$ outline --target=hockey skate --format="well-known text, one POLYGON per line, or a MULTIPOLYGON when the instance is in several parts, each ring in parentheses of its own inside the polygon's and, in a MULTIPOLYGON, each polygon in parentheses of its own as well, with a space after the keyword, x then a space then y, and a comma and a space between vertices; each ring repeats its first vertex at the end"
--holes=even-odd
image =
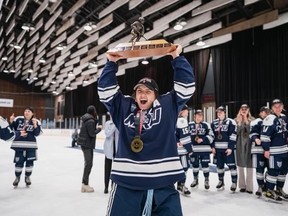
POLYGON ((185 195, 190 195, 191 193, 185 185, 182 187, 182 193, 185 195))
POLYGON ((195 180, 191 183, 190 187, 193 188, 198 188, 199 183, 198 180, 199 179, 193 179, 195 180))
POLYGON ((25 176, 25 180, 26 186, 30 186, 31 185, 31 181, 29 176, 25 176))
POLYGON ((265 192, 266 201, 270 201, 276 203, 280 203, 282 200, 282 198, 278 196, 275 192, 276 191, 270 190, 268 189, 266 193, 265 192))
POLYGON ((15 189, 18 185, 20 181, 20 177, 16 177, 13 183, 13 187, 14 185, 15 189))
POLYGON ((216 187, 217 190, 223 190, 225 185, 224 182, 220 180, 216 187))
POLYGON ((275 192, 279 197, 286 201, 288 201, 288 194, 286 194, 283 190, 283 188, 277 188, 275 192))
POLYGON ((204 182, 204 186, 207 191, 210 187, 209 182, 209 181, 207 178, 204 182))
POLYGON ((236 183, 232 183, 231 187, 230 188, 231 191, 234 192, 236 191, 237 185, 236 183))
POLYGON ((258 197, 262 196, 263 190, 263 186, 259 186, 257 192, 256 190, 255 195, 259 196, 258 197))
POLYGON ((86 185, 82 184, 81 191, 83 193, 90 193, 94 192, 94 188, 89 186, 90 185, 86 185))

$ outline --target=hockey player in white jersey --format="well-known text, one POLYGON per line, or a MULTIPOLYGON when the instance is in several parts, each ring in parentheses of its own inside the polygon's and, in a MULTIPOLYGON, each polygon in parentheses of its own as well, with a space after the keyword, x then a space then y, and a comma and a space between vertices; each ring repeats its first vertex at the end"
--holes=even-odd
POLYGON ((193 149, 193 154, 192 152, 191 159, 193 168, 193 172, 194 180, 190 186, 193 188, 197 187, 199 183, 198 179, 199 171, 199 165, 201 162, 201 165, 203 173, 205 179, 204 181, 204 185, 205 189, 209 189, 210 188, 209 183, 209 171, 210 155, 212 151, 211 145, 212 145, 214 139, 214 135, 209 123, 203 121, 204 116, 203 115, 203 111, 199 109, 195 111, 194 116, 194 121, 190 122, 189 125, 190 130, 193 149))

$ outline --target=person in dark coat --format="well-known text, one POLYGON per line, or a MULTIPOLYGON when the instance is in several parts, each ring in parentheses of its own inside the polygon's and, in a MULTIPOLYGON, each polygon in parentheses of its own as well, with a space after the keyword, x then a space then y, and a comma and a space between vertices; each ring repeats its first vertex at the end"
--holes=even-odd
POLYGON ((81 192, 94 192, 94 188, 89 186, 89 177, 93 164, 93 151, 95 147, 96 143, 96 135, 101 131, 101 127, 96 127, 98 122, 96 109, 93 105, 89 105, 87 109, 87 113, 85 114, 81 117, 81 126, 79 135, 77 140, 77 144, 80 145, 83 152, 85 165, 84 163, 84 169, 82 181, 82 185, 81 192))

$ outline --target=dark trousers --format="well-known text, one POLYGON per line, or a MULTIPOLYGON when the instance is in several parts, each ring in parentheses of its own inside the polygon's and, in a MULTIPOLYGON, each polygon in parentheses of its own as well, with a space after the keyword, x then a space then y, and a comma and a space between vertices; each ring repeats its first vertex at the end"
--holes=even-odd
POLYGON ((105 157, 105 161, 104 164, 105 162, 104 167, 105 165, 104 169, 105 167, 104 172, 104 178, 105 188, 107 188, 108 189, 110 177, 111 170, 112 164, 112 160, 107 158, 108 157, 105 157))
POLYGON ((93 164, 93 149, 89 148, 88 148, 81 146, 82 152, 83 150, 84 160, 84 170, 82 179, 82 183, 86 185, 90 184, 89 183, 89 177, 93 164))

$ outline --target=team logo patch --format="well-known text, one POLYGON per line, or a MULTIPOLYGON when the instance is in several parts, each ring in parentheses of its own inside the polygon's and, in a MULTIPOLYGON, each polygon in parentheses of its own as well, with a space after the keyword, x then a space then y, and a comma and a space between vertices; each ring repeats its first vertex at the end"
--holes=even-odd
POLYGON ((277 161, 277 165, 280 169, 282 166, 282 162, 281 161, 277 161))
POLYGON ((264 162, 262 161, 260 161, 259 164, 262 168, 264 166, 264 162))
POLYGON ((19 157, 15 157, 15 161, 17 162, 21 159, 19 157))

